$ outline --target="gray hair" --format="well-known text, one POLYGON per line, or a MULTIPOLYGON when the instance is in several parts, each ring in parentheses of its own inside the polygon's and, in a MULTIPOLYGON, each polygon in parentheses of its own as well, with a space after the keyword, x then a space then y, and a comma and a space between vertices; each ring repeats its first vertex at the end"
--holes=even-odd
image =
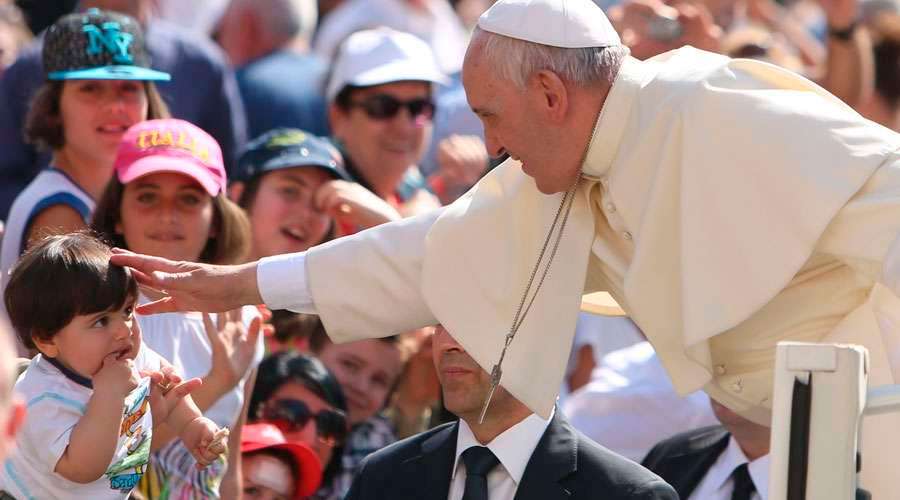
POLYGON ((560 78, 581 86, 589 86, 601 83, 612 84, 623 61, 629 53, 629 48, 622 46, 575 48, 561 48, 517 39, 485 31, 476 27, 473 36, 473 40, 480 39, 482 55, 489 66, 501 77, 515 83, 518 88, 523 89, 529 77, 535 72, 546 69, 557 74, 560 78))
POLYGON ((291 38, 299 36, 306 40, 311 40, 318 20, 317 0, 243 0, 244 5, 252 9, 263 19, 263 23, 275 33, 286 38, 291 38))

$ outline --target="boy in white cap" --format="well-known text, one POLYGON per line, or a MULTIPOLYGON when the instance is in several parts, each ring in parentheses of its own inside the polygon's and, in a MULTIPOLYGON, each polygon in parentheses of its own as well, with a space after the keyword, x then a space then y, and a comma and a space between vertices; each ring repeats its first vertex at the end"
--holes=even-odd
MULTIPOLYGON (((784 340, 855 343, 869 348, 871 384, 895 383, 897 370, 890 358, 900 346, 896 325, 900 323, 900 253, 895 251, 900 222, 900 135, 863 119, 839 100, 799 76, 768 64, 725 57, 685 47, 643 62, 630 58, 601 10, 589 0, 500 0, 483 15, 469 48, 462 73, 469 103, 483 121, 489 153, 512 157, 444 211, 388 225, 324 247, 226 270, 118 256, 119 262, 165 272, 144 280, 173 294, 147 310, 228 308, 262 299, 271 307, 318 313, 335 341, 356 340, 367 331, 397 332, 440 321, 483 368, 493 368, 509 345, 495 379, 542 417, 550 414, 564 369, 582 293, 604 291, 613 296, 644 331, 681 394, 701 388, 744 418, 769 425, 775 343, 784 340), (351 291, 337 284, 354 283, 351 291)), ((863 482, 875 498, 892 496, 891 460, 882 459, 897 446, 896 425, 885 416, 865 424, 863 482)))

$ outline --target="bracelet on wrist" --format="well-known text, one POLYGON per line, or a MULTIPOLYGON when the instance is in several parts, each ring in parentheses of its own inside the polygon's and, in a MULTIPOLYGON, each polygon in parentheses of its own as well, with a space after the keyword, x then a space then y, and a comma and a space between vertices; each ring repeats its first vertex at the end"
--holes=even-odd
POLYGON ((858 23, 859 22, 855 21, 845 28, 839 29, 829 26, 827 32, 829 37, 837 40, 844 41, 848 41, 852 40, 853 36, 856 31, 858 27, 858 23))

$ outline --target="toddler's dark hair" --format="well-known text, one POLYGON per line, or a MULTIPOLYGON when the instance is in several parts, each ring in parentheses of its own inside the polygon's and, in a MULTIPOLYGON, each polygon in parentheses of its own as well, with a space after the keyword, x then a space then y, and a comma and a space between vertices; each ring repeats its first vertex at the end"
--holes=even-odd
POLYGON ((129 270, 123 267, 110 265, 111 250, 107 245, 87 232, 77 232, 46 237, 24 253, 12 270, 4 295, 4 300, 12 325, 26 347, 35 348, 34 339, 49 340, 70 323, 75 316, 121 309, 128 299, 135 300, 138 293, 137 283, 129 270))

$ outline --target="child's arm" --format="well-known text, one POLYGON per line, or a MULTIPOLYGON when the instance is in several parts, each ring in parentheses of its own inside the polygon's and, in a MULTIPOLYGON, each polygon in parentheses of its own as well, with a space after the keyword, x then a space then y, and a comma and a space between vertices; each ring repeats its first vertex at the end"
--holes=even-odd
POLYGON ((55 471, 66 479, 79 483, 90 483, 100 478, 108 468, 115 453, 124 411, 124 398, 137 387, 139 381, 131 359, 117 359, 117 354, 113 353, 104 358, 102 367, 92 378, 94 388, 85 412, 71 432, 68 445, 55 466, 55 471))
MULTIPOLYGON (((249 328, 245 328, 241 320, 241 309, 218 314, 217 321, 213 322, 208 314, 204 314, 204 327, 212 349, 212 366, 210 371, 202 380, 202 384, 191 391, 191 398, 202 413, 208 410, 212 405, 236 386, 249 368, 256 353, 256 347, 261 328, 261 321, 258 317, 251 321, 249 328)), ((159 426, 155 423, 152 450, 160 449, 180 434, 168 425, 159 426)))
POLYGON ((185 446, 197 461, 199 466, 204 467, 208 465, 221 455, 227 452, 227 440, 229 433, 227 428, 220 429, 216 424, 207 418, 203 417, 199 410, 190 398, 190 396, 186 396, 173 410, 165 424, 167 428, 171 430, 181 438, 185 446))

